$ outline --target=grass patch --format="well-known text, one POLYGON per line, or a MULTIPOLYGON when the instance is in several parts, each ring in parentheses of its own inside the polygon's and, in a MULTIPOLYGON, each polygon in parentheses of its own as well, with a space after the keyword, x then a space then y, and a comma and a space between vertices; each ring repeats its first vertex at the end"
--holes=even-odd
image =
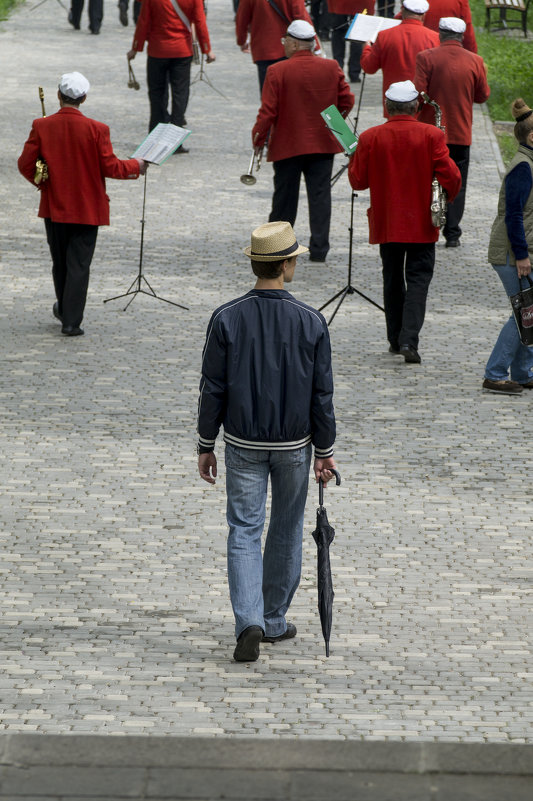
POLYGON ((485 6, 483 0, 470 0, 473 22, 475 27, 479 54, 484 60, 487 67, 488 79, 491 90, 491 94, 487 103, 492 120, 511 120, 510 105, 515 98, 523 97, 530 106, 533 101, 531 78, 531 64, 533 60, 533 38, 526 39, 521 32, 509 32, 486 33, 485 28, 485 6))
POLYGON ((18 5, 21 0, 0 0, 0 19, 7 19, 10 11, 14 6, 18 5))

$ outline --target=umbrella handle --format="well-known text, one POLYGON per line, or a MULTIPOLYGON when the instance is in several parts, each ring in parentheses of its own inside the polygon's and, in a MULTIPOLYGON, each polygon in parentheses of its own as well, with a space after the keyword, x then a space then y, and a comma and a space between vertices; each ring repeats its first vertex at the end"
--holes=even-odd
MULTIPOLYGON (((323 507, 323 492, 324 484, 323 480, 319 477, 319 505, 323 507)), ((340 474, 337 470, 332 468, 328 468, 335 476, 336 482, 336 486, 339 486, 341 483, 341 478, 340 474)))

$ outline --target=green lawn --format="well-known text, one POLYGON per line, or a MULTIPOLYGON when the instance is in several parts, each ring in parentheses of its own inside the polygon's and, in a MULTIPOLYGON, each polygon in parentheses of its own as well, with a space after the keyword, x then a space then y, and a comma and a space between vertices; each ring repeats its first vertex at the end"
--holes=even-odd
POLYGON ((10 9, 16 5, 20 0, 0 0, 0 19, 5 19, 8 17, 10 9))
MULTIPOLYGON (((531 31, 527 39, 522 34, 502 32, 487 33, 485 27, 485 6, 483 0, 470 0, 479 53, 483 58, 487 67, 488 81, 492 92, 487 103, 492 120, 512 122, 510 107, 513 100, 518 97, 523 97, 529 105, 533 105, 533 35, 531 31)), ((504 163, 507 165, 516 152, 517 144, 511 130, 504 131, 496 129, 496 134, 504 163)), ((531 22, 528 18, 528 27, 531 28, 531 22)))

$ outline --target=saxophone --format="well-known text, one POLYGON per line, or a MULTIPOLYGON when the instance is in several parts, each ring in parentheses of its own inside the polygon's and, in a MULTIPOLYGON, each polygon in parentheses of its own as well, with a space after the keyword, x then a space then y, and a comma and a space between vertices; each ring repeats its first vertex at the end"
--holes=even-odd
MULTIPOLYGON (((49 176, 48 173, 48 166, 44 160, 38 159, 36 163, 34 178, 34 183, 38 185, 47 180, 49 176)), ((44 92, 42 87, 38 88, 40 103, 41 101, 42 115, 45 118, 44 92)))
MULTIPOLYGON (((444 226, 446 222, 447 196, 445 191, 439 183, 435 176, 432 181, 432 192, 430 208, 431 214, 431 218, 433 226, 440 228, 444 226)), ((440 130, 444 131, 445 127, 441 125, 442 117, 442 113, 439 104, 429 98, 425 92, 420 92, 421 96, 425 103, 432 106, 435 111, 435 124, 440 130)))

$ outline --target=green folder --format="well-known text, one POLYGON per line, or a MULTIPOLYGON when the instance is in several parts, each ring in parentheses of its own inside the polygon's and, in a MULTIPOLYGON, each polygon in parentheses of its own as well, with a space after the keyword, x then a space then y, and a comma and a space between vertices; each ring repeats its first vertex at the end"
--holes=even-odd
POLYGON ((330 131, 332 132, 347 155, 352 155, 355 150, 358 141, 358 137, 350 128, 335 105, 332 105, 322 111, 321 115, 330 131))

